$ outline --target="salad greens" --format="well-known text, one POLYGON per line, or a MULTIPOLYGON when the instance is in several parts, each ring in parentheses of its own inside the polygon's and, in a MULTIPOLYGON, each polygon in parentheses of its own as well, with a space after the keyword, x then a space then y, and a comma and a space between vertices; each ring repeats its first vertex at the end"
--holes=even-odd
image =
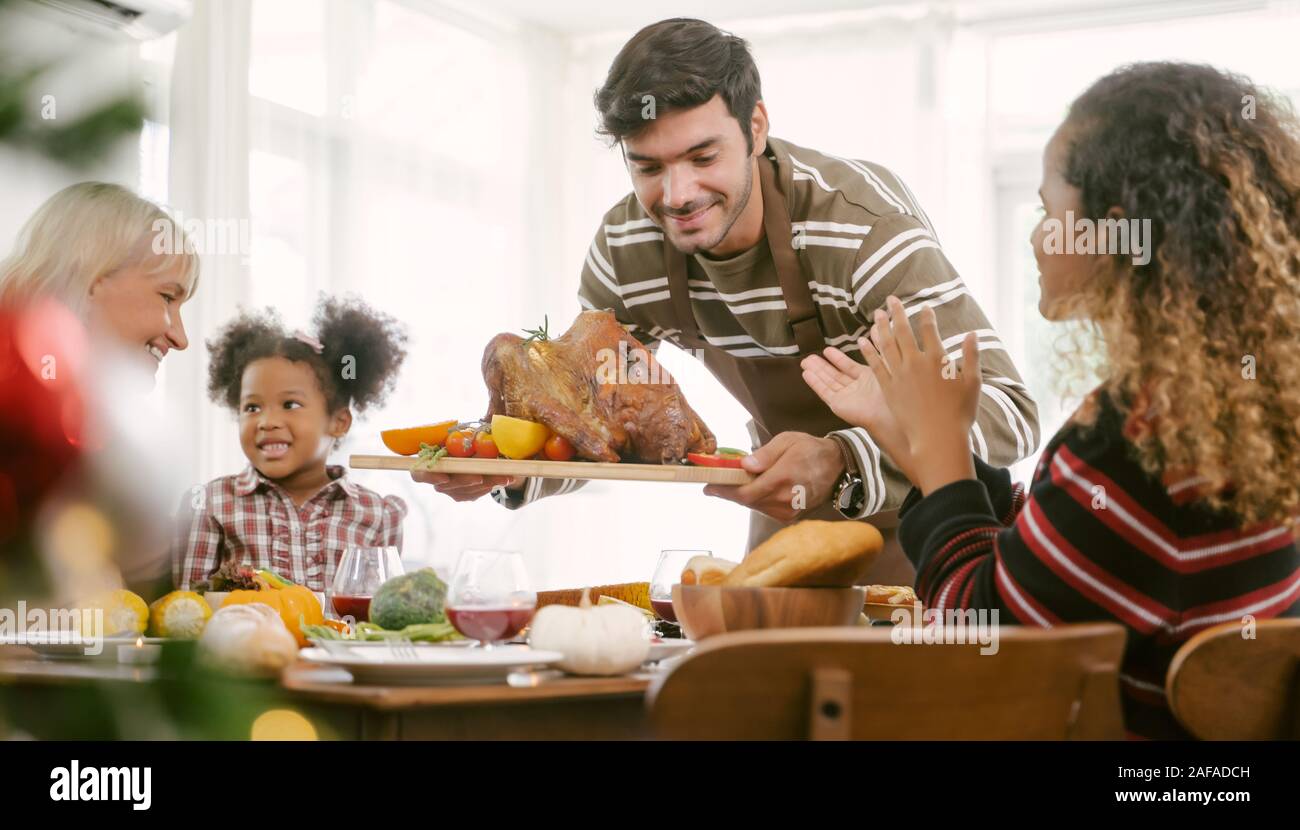
POLYGON ((360 622, 353 625, 351 636, 343 634, 334 629, 324 625, 302 625, 302 634, 310 639, 329 640, 380 641, 386 640, 418 642, 439 642, 463 638, 449 622, 442 622, 413 624, 392 632, 370 622, 360 622))

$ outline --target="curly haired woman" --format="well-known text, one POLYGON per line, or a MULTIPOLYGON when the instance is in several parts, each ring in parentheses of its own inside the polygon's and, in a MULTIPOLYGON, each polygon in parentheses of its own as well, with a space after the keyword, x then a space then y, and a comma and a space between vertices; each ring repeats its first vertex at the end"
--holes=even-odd
POLYGON ((1293 539, 1300 508, 1300 128, 1287 106, 1243 78, 1200 65, 1144 62, 1103 77, 1077 99, 1043 153, 1043 217, 1031 238, 1041 275, 1040 312, 1051 321, 1073 321, 1100 346, 1100 383, 1045 448, 1028 492, 972 454, 967 439, 981 389, 975 338, 967 335, 959 371, 940 343, 931 310, 918 315, 919 342, 896 299, 876 312, 870 340, 861 340, 866 368, 833 350, 805 361, 805 379, 843 418, 866 426, 916 485, 903 508, 900 540, 917 570, 917 592, 929 608, 997 609, 1000 620, 1047 627, 1070 622, 1117 620, 1129 633, 1120 679, 1126 726, 1133 737, 1185 738, 1163 695, 1171 655, 1191 636, 1219 622, 1300 615, 1300 557, 1293 539), (1076 216, 1099 230, 1093 251, 1060 252, 1049 237, 1076 216), (1149 222, 1153 252, 1109 251, 1117 220, 1149 222))

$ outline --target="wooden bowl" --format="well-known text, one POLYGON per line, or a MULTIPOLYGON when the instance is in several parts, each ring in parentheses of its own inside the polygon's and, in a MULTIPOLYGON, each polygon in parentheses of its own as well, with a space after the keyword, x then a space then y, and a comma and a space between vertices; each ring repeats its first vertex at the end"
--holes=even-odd
POLYGON ((687 637, 696 641, 721 633, 747 630, 855 625, 863 611, 865 591, 861 588, 758 588, 688 585, 673 586, 673 610, 687 637))

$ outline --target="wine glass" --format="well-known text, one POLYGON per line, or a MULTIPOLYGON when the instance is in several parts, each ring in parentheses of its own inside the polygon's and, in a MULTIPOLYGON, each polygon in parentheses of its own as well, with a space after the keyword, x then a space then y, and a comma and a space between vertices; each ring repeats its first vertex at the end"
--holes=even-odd
POLYGON ((404 573, 398 549, 394 546, 350 546, 346 549, 335 573, 328 599, 336 615, 341 618, 351 617, 354 622, 368 621, 371 598, 380 586, 389 579, 404 573))
POLYGON ((678 583, 687 563, 696 556, 711 556, 711 550, 682 550, 670 549, 661 551, 650 585, 650 602, 655 613, 664 621, 676 624, 677 618, 672 603, 672 589, 678 583))
POLYGON ((529 623, 536 609, 537 594, 532 590, 521 553, 511 551, 466 549, 462 554, 456 567, 448 593, 446 607, 448 620, 463 636, 479 641, 470 648, 491 649, 494 643, 514 637, 529 623))

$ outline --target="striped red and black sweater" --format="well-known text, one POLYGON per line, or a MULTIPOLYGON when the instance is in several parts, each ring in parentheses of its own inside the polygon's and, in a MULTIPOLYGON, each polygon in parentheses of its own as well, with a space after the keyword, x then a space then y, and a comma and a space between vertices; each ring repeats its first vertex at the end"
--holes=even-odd
POLYGON ((1177 648, 1201 629, 1250 615, 1257 619, 1300 616, 1300 556, 1290 529, 1279 524, 1242 529, 1232 516, 1197 502, 1192 477, 1168 486, 1142 471, 1124 434, 1124 423, 1117 410, 1102 397, 1099 417, 1091 429, 1068 423, 1044 449, 1027 496, 1021 484, 1012 485, 1008 470, 991 467, 975 457, 978 480, 956 481, 923 497, 914 489, 903 504, 900 542, 917 571, 916 592, 928 608, 998 609, 1000 621, 1047 627, 1072 622, 1118 621, 1128 633, 1120 680, 1126 728, 1132 737, 1164 739, 1188 737, 1172 716, 1164 696, 1165 673, 1177 648))

